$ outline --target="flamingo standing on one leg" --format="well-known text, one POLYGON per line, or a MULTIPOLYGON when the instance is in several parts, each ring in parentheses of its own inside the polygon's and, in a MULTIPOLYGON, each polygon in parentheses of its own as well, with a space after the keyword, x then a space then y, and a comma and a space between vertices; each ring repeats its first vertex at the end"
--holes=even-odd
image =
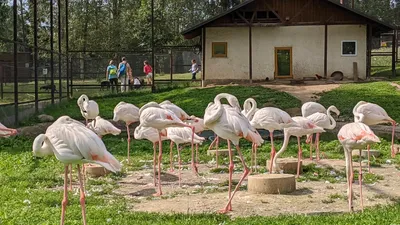
MULTIPOLYGON (((158 105, 163 108, 172 111, 180 120, 184 121, 190 119, 189 115, 181 108, 168 100, 165 100, 158 105)), ((174 171, 173 162, 173 150, 172 152, 174 142, 171 139, 170 146, 170 170, 171 172, 174 171)))
MULTIPOLYGON (((365 146, 374 143, 379 143, 380 141, 379 139, 368 126, 360 122, 353 122, 343 126, 338 133, 338 138, 340 142, 343 146, 346 160, 346 172, 348 189, 347 189, 349 208, 350 211, 353 211, 353 195, 352 191, 353 175, 352 149, 360 149, 360 156, 361 154, 361 149, 365 148, 365 146)), ((362 173, 361 162, 360 160, 359 180, 360 190, 361 206, 363 211, 362 181, 362 173)))
POLYGON ((97 116, 94 120, 87 125, 87 127, 97 134, 101 139, 104 135, 111 134, 115 136, 119 135, 121 132, 121 130, 116 127, 110 122, 109 121, 104 119, 99 116, 97 116))
POLYGON ((121 120, 125 122, 126 123, 127 135, 127 149, 128 165, 130 162, 130 143, 131 139, 130 134, 130 130, 129 128, 130 124, 134 123, 139 121, 139 108, 132 104, 123 102, 120 102, 115 106, 114 111, 114 115, 113 120, 116 122, 121 120))
POLYGON ((302 160, 302 152, 300 140, 301 137, 306 135, 310 135, 316 133, 320 133, 325 132, 323 128, 317 126, 312 122, 308 119, 303 117, 293 117, 292 119, 299 125, 297 126, 290 127, 288 128, 284 128, 284 141, 283 145, 279 151, 276 154, 273 160, 273 164, 276 171, 279 172, 279 166, 277 162, 277 158, 286 150, 291 135, 292 136, 296 136, 298 141, 298 159, 297 176, 296 176, 298 179, 300 172, 300 164, 302 160))
POLYGON ((74 120, 67 116, 62 116, 47 129, 45 134, 41 134, 36 137, 32 145, 34 155, 40 157, 46 154, 51 150, 58 160, 65 164, 64 185, 64 197, 62 203, 61 225, 63 225, 64 221, 67 203, 67 188, 68 166, 70 164, 77 164, 78 172, 78 176, 80 183, 80 201, 82 209, 82 214, 83 224, 86 225, 85 194, 79 165, 87 162, 98 164, 113 172, 121 171, 121 165, 118 160, 107 151, 105 145, 97 135, 78 121, 74 120))
POLYGON ((89 100, 88 96, 87 96, 83 94, 78 98, 77 103, 80 109, 82 115, 85 119, 86 121, 86 125, 88 125, 88 121, 89 119, 92 120, 96 118, 99 114, 99 108, 97 103, 93 100, 89 100))
POLYGON ((157 129, 159 134, 159 145, 158 168, 158 187, 159 189, 155 196, 159 196, 162 195, 161 182, 161 171, 162 149, 161 130, 162 130, 168 127, 190 127, 192 130, 192 167, 193 171, 197 174, 197 168, 194 162, 194 149, 193 147, 194 127, 188 125, 183 123, 172 111, 164 109, 154 102, 149 102, 142 107, 139 111, 140 122, 141 126, 146 127, 151 127, 157 129))
POLYGON ((2 124, 0 122, 0 137, 8 138, 9 137, 17 134, 17 130, 15 129, 8 128, 2 124))
MULTIPOLYGON (((273 132, 276 130, 281 130, 289 127, 298 126, 296 122, 292 119, 288 113, 280 109, 272 107, 266 107, 259 110, 255 113, 253 119, 249 122, 254 128, 259 129, 265 129, 269 131, 271 143, 270 166, 269 170, 272 174, 272 161, 276 153, 273 140, 273 132)), ((253 108, 257 107, 253 103, 253 108)), ((250 112, 251 114, 251 109, 250 112)), ((257 162, 256 165, 257 167, 257 162)))
MULTIPOLYGON (((336 122, 335 120, 331 115, 331 111, 333 111, 336 115, 340 116, 340 111, 334 106, 330 106, 327 110, 327 114, 317 112, 307 117, 310 120, 316 125, 325 129, 333 130, 336 126, 336 122)), ((319 154, 319 147, 320 133, 316 133, 316 153, 317 161, 321 160, 320 159, 319 154)), ((310 160, 312 160, 312 135, 307 135, 311 138, 310 151, 310 160)))
MULTIPOLYGON (((138 140, 142 139, 146 139, 152 142, 153 144, 153 152, 154 150, 153 159, 153 174, 154 184, 156 187, 156 144, 160 142, 158 136, 159 134, 157 129, 150 127, 144 127, 140 125, 135 128, 134 133, 134 138, 138 140)), ((165 133, 167 131, 163 130, 159 133, 161 134, 161 141, 168 140, 168 138, 165 133)))
MULTIPOLYGON (((359 101, 353 109, 354 121, 357 122, 361 122, 369 126, 374 125, 386 123, 391 123, 392 125, 392 134, 391 151, 391 155, 393 159, 395 156, 394 140, 396 121, 392 119, 382 107, 376 104, 371 103, 363 101, 359 101)), ((370 146, 368 143, 367 147, 368 155, 368 170, 370 173, 370 146)))
POLYGON ((199 145, 197 144, 202 144, 205 139, 205 138, 201 137, 196 134, 194 134, 193 139, 192 141, 192 129, 188 127, 169 127, 167 128, 166 129, 166 134, 169 139, 176 144, 177 149, 178 153, 179 173, 179 186, 181 186, 181 173, 182 169, 181 164, 181 160, 180 153, 181 149, 180 144, 190 143, 193 141, 194 144, 199 145))
POLYGON ((303 104, 301 108, 302 116, 303 117, 307 117, 317 112, 326 114, 327 110, 324 106, 319 103, 313 102, 307 102, 303 104))
POLYGON ((249 170, 246 165, 239 147, 239 139, 244 138, 252 142, 252 148, 262 144, 263 140, 256 130, 251 126, 249 121, 240 111, 240 107, 237 99, 235 96, 225 93, 221 93, 214 98, 214 102, 210 103, 209 104, 205 111, 204 120, 205 126, 214 131, 216 135, 227 140, 228 144, 230 164, 229 165, 229 199, 227 205, 219 212, 224 213, 232 210, 231 202, 235 194, 239 188, 243 180, 247 177, 249 170), (234 168, 230 140, 235 145, 244 168, 244 172, 232 194, 231 192, 233 168, 234 168), (230 105, 221 104, 221 98, 226 98, 230 105))

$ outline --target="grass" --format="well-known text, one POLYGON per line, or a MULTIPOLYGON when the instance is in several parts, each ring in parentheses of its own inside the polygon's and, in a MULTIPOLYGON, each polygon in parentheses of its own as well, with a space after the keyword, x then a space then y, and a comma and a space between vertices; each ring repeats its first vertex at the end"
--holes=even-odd
POLYGON ((400 97, 400 92, 396 90, 396 88, 392 86, 387 82, 373 82, 371 83, 347 84, 340 85, 340 87, 328 92, 323 93, 319 101, 323 106, 328 107, 331 105, 335 105, 339 109, 341 113, 340 117, 344 118, 350 121, 353 117, 352 110, 355 105, 361 100, 370 102, 375 103, 383 107, 390 116, 396 121, 400 121, 400 105, 398 104, 398 100, 400 97))

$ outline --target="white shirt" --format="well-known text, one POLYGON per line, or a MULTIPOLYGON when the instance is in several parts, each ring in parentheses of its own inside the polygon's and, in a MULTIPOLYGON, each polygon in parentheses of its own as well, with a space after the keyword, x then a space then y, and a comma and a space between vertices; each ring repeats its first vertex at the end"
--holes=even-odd
POLYGON ((192 64, 191 72, 192 71, 193 72, 197 72, 198 68, 197 63, 196 63, 192 64))
POLYGON ((140 85, 141 84, 139 79, 134 79, 134 85, 140 85))

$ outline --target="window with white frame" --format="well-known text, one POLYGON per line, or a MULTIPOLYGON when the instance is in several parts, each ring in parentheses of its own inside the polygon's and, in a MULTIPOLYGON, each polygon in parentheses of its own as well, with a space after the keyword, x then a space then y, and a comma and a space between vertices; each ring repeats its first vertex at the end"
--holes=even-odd
POLYGON ((353 40, 343 40, 341 44, 341 55, 344 56, 357 56, 357 41, 353 40))

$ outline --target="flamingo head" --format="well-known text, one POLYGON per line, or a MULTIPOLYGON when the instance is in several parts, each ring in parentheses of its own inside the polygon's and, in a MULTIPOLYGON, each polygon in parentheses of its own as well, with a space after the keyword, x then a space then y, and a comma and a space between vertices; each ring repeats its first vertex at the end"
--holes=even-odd
POLYGON ((79 107, 82 107, 84 102, 87 102, 89 99, 87 95, 83 94, 78 98, 77 103, 79 107))
POLYGON ((47 136, 44 134, 39 134, 35 139, 32 146, 33 154, 34 156, 39 157, 43 157, 48 155, 52 155, 53 153, 50 147, 46 142, 46 140, 48 140, 47 136))
POLYGON ((340 115, 340 111, 335 107, 337 106, 332 106, 330 107, 332 112, 334 112, 338 117, 340 115))

